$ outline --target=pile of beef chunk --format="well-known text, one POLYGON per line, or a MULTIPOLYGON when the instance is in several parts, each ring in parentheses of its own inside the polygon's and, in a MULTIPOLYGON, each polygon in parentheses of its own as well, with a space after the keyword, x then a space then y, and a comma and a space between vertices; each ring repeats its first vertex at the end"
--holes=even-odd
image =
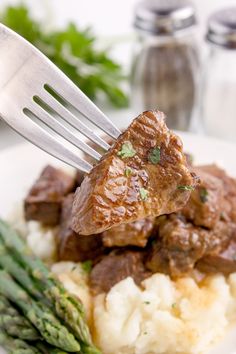
POLYGON ((196 173, 200 176, 201 182, 199 186, 193 191, 187 204, 180 212, 161 217, 157 220, 158 226, 158 230, 150 251, 147 258, 146 265, 152 272, 162 272, 167 273, 174 277, 188 274, 195 267, 205 272, 222 272, 226 274, 236 271, 236 216, 235 212, 236 202, 236 181, 230 177, 221 169, 214 165, 195 167, 196 173))
POLYGON ((30 191, 25 200, 25 216, 27 220, 36 220, 45 225, 58 225, 57 239, 58 249, 58 260, 68 260, 77 262, 92 261, 92 269, 90 275, 91 288, 94 294, 108 291, 115 284, 130 275, 138 285, 153 273, 159 272, 168 274, 174 278, 191 274, 194 268, 206 273, 220 272, 227 274, 236 271, 236 180, 230 177, 220 168, 215 165, 190 166, 190 158, 187 163, 182 150, 181 144, 175 136, 169 132, 158 112, 144 112, 118 140, 114 146, 89 175, 83 176, 79 171, 75 177, 50 166, 46 167, 30 191), (132 142, 132 149, 124 150, 129 156, 123 159, 119 153, 127 139, 132 142), (82 218, 76 228, 75 223, 78 217, 75 212, 80 206, 82 218), (111 213, 112 201, 118 203, 117 215, 111 213), (90 222, 85 209, 93 219, 84 236, 84 231, 90 222), (140 195, 140 187, 147 191, 143 199, 140 195), (121 200, 123 200, 123 220, 120 212, 121 200), (106 180, 99 178, 105 174, 106 180), (150 151, 155 153, 148 158, 150 151), (157 209, 149 214, 151 208, 157 209), (94 206, 90 204, 94 197, 94 206), (87 188, 84 195, 80 194, 87 188), (159 137, 157 130, 162 133, 159 137), (77 187, 76 196, 73 195, 77 187), (97 208, 94 212, 93 207, 97 208))

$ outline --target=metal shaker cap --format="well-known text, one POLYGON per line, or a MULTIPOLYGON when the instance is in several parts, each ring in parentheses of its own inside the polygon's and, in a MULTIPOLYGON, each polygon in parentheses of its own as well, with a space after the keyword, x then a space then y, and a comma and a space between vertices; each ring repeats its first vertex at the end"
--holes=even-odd
POLYGON ((208 31, 206 37, 209 41, 215 44, 232 49, 236 49, 236 7, 231 7, 220 10, 216 12, 211 15, 208 21, 208 31))
POLYGON ((170 35, 176 32, 187 28, 196 24, 196 18, 195 9, 193 5, 190 1, 186 0, 143 0, 139 3, 138 3, 135 9, 135 18, 134 25, 137 29, 154 34, 166 35, 170 35))

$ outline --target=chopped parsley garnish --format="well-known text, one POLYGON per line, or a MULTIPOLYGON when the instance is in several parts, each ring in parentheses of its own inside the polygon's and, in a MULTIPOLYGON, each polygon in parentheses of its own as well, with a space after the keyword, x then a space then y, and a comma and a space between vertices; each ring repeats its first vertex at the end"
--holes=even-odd
POLYGON ((172 305, 172 309, 175 309, 177 305, 178 304, 174 303, 172 305))
POLYGON ((208 198, 208 192, 206 188, 202 187, 199 192, 201 202, 203 203, 207 202, 208 198))
POLYGON ((148 305, 150 304, 150 301, 144 301, 145 304, 148 305))
POLYGON ((178 190, 191 191, 193 191, 195 188, 193 186, 187 185, 181 185, 177 187, 178 190))
POLYGON ((125 168, 124 173, 126 177, 129 177, 132 173, 132 169, 130 167, 126 167, 128 168, 125 168))
POLYGON ((160 148, 158 147, 156 147, 150 151, 148 155, 148 160, 153 164, 158 164, 160 161, 160 148))
POLYGON ((92 261, 90 260, 86 260, 88 261, 83 262, 81 265, 84 272, 89 274, 91 272, 92 268, 92 261))
POLYGON ((148 191, 146 189, 142 188, 140 188, 140 196, 143 201, 147 200, 148 198, 148 191))
POLYGON ((147 332, 142 333, 145 335, 147 335, 147 332))
POLYGON ((129 141, 128 141, 124 143, 123 144, 120 151, 116 154, 119 156, 123 159, 126 158, 135 156, 136 152, 136 151, 133 147, 131 142, 129 141))

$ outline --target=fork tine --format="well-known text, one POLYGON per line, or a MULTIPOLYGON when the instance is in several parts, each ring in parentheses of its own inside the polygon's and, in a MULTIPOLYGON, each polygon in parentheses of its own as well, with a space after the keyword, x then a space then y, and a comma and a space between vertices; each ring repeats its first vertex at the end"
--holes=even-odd
POLYGON ((45 90, 44 90, 39 94, 41 100, 63 119, 77 130, 87 137, 89 139, 102 148, 107 151, 110 147, 111 146, 107 143, 97 135, 82 122, 65 107, 60 103, 51 95, 45 90))
POLYGON ((97 144, 108 150, 111 146, 96 135, 69 110, 52 96, 51 89, 98 127, 113 138, 117 138, 120 134, 119 130, 77 87, 68 77, 64 74, 46 57, 29 43, 17 34, 6 27, 0 24, 0 40, 1 44, 0 49, 1 58, 0 65, 1 78, 0 83, 0 114, 9 125, 28 140, 45 151, 68 164, 73 166, 85 172, 89 172, 92 168, 92 165, 81 158, 69 147, 63 146, 58 136, 57 137, 42 128, 31 119, 31 114, 34 114, 43 121, 66 140, 80 148, 90 155, 99 158, 99 154, 85 143, 77 138, 60 122, 52 118, 48 112, 44 108, 31 100, 37 96, 68 123, 97 144), (27 111, 29 104, 31 109, 27 111))
POLYGON ((101 129, 110 136, 116 139, 121 133, 120 131, 105 115, 72 81, 57 69, 53 71, 47 81, 49 87, 53 90, 60 96, 73 106, 82 114, 86 117, 93 123, 101 129))
POLYGON ((43 129, 34 122, 24 113, 19 113, 16 120, 14 116, 10 117, 5 115, 5 121, 15 130, 28 140, 46 152, 66 163, 70 165, 87 173, 92 169, 92 165, 82 159, 75 154, 70 150, 63 146, 58 140, 43 129), (27 120, 27 124, 22 125, 22 119, 27 120))
POLYGON ((72 133, 65 127, 54 117, 47 112, 39 105, 35 102, 30 105, 27 108, 40 120, 66 140, 81 150, 85 153, 97 160, 98 160, 102 157, 99 153, 89 146, 76 136, 72 133))

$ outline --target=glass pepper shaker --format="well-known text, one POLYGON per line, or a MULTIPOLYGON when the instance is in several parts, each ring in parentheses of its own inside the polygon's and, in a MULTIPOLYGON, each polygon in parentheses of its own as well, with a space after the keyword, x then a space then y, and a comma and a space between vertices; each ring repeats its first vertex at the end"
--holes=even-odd
POLYGON ((208 56, 203 70, 202 79, 200 101, 200 116, 203 121, 203 128, 208 135, 223 138, 234 141, 236 141, 236 7, 223 9, 212 14, 208 21, 208 29, 206 37, 208 44, 208 56))
POLYGON ((197 44, 195 37, 195 31, 196 18, 194 6, 188 0, 144 0, 137 5, 135 12, 135 20, 134 25, 137 32, 137 39, 134 53, 132 69, 132 101, 134 109, 138 112, 151 109, 158 109, 165 112, 167 116, 167 123, 170 128, 181 130, 188 130, 195 102, 197 83, 199 62, 197 44))

